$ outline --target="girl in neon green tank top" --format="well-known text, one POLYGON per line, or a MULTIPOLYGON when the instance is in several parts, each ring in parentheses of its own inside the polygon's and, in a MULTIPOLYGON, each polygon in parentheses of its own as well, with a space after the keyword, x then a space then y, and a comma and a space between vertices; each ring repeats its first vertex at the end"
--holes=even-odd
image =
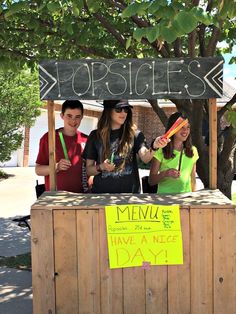
MULTIPOLYGON (((189 122, 172 136, 171 140, 166 147, 158 149, 153 157, 149 178, 149 184, 152 185, 158 184, 158 188, 157 193, 162 194, 183 193, 195 191, 196 179, 195 181, 196 169, 196 162, 199 158, 197 148, 192 145, 189 122)), ((177 112, 170 116, 167 126, 167 131, 172 126, 179 117, 181 117, 181 113, 177 112)))

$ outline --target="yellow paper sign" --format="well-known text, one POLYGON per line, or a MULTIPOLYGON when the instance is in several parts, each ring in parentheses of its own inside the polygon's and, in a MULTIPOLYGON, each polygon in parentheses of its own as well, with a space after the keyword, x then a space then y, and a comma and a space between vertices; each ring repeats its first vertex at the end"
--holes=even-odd
POLYGON ((182 235, 180 221, 179 205, 135 204, 130 204, 126 205, 105 206, 106 218, 106 223, 108 239, 108 244, 110 268, 119 268, 141 266, 146 264, 151 265, 166 265, 183 264, 182 235))

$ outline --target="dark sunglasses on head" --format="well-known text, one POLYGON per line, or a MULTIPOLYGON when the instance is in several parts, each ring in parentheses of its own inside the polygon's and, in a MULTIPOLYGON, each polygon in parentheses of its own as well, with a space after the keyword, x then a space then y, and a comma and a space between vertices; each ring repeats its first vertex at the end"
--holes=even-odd
POLYGON ((121 113, 122 111, 122 110, 126 113, 128 113, 129 109, 129 107, 120 107, 118 108, 114 108, 115 112, 117 113, 121 113))

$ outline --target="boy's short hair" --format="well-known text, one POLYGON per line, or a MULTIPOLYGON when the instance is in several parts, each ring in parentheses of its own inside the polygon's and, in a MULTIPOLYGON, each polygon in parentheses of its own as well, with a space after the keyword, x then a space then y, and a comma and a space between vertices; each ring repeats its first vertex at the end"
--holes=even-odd
POLYGON ((64 114, 67 108, 68 109, 80 109, 83 116, 84 109, 83 104, 78 100, 66 100, 62 105, 62 111, 61 109, 62 114, 64 114))

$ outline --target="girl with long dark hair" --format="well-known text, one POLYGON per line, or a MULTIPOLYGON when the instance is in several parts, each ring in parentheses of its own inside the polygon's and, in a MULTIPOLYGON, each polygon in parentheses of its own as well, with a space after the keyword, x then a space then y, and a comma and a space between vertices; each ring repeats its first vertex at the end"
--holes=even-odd
POLYGON ((144 163, 148 163, 152 158, 155 150, 166 145, 168 141, 159 137, 153 142, 151 150, 147 147, 145 138, 142 132, 137 129, 132 120, 132 107, 127 100, 105 100, 103 103, 104 107, 97 129, 91 132, 88 139, 83 156, 86 160, 87 176, 94 176, 92 191, 94 193, 139 193, 140 189, 140 184, 137 161, 137 154, 144 163))
MULTIPOLYGON (((196 179, 195 181, 196 169, 196 162, 199 157, 196 147, 192 145, 192 142, 190 132, 190 124, 186 123, 179 131, 173 135, 170 142, 164 147, 158 150, 154 155, 151 166, 149 177, 149 184, 154 185, 158 184, 158 193, 162 194, 175 193, 182 193, 195 191, 196 179)), ((179 117, 182 117, 181 113, 177 112, 170 116, 167 126, 166 131, 174 124, 179 117)))

